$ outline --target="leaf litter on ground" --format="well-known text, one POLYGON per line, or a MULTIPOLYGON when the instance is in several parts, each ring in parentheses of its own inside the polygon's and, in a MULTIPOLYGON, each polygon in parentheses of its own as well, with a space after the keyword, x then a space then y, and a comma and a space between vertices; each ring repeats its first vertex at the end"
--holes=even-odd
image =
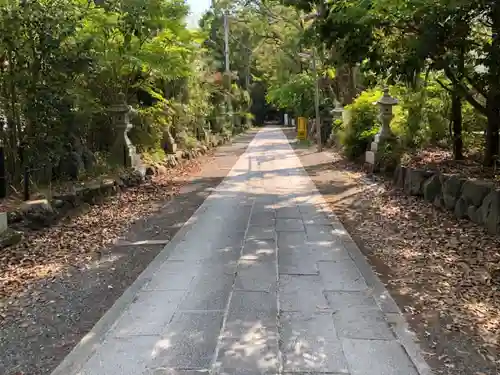
MULTIPOLYGON (((38 231, 27 231, 22 242, 14 246, 8 247, 0 252, 0 323, 7 318, 6 311, 9 306, 9 314, 17 310, 12 308, 18 298, 31 293, 31 285, 40 279, 49 280, 71 269, 86 267, 99 256, 102 249, 113 244, 116 239, 127 230, 133 222, 153 214, 161 205, 178 193, 186 178, 199 170, 204 158, 189 161, 173 169, 167 169, 165 173, 156 176, 140 186, 129 188, 97 205, 87 206, 85 212, 62 220, 55 226, 38 231)), ((31 295, 33 302, 38 302, 36 293, 31 295)))
POLYGON ((451 150, 435 147, 419 150, 403 157, 403 164, 409 167, 438 171, 447 174, 456 174, 468 178, 486 180, 493 182, 500 188, 500 175, 498 172, 498 167, 485 167, 482 163, 480 154, 476 153, 465 154, 463 160, 454 160, 451 150))
MULTIPOLYGON (((500 236, 490 234, 483 228, 467 220, 456 220, 451 212, 439 210, 431 204, 418 197, 407 196, 402 192, 393 188, 389 182, 380 181, 376 184, 369 184, 358 194, 350 199, 334 203, 334 209, 342 222, 347 223, 351 233, 360 239, 366 249, 390 269, 390 287, 402 295, 409 294, 413 300, 418 301, 417 305, 406 309, 411 314, 426 319, 436 313, 451 319, 444 329, 451 331, 459 331, 474 337, 483 358, 500 366, 500 236)), ((352 178, 359 180, 365 178, 363 172, 351 173, 352 178)), ((351 165, 350 170, 357 169, 351 165)))

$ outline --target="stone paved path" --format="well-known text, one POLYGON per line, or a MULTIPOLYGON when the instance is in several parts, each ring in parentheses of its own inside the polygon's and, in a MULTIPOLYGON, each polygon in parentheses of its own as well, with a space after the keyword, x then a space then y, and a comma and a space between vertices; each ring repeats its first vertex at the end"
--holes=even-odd
POLYGON ((128 292, 52 374, 109 375, 141 375, 192 374, 209 371, 220 374, 323 373, 361 375, 405 375, 428 374, 429 370, 411 339, 397 307, 367 265, 358 249, 333 214, 327 210, 321 197, 279 128, 265 128, 260 131, 225 179, 128 292))

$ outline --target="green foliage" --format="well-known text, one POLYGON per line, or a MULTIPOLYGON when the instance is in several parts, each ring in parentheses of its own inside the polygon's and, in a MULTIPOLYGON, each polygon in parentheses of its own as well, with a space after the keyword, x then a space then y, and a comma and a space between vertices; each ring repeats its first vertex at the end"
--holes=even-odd
POLYGON ((161 150, 164 130, 170 128, 171 124, 173 111, 169 108, 168 104, 164 102, 161 102, 151 107, 143 108, 140 109, 136 118, 135 125, 130 132, 129 136, 134 144, 139 146, 137 151, 144 152, 154 152, 157 150, 161 150))
POLYGON ((376 168, 380 168, 383 173, 392 173, 400 163, 405 150, 403 146, 401 145, 397 139, 392 138, 387 140, 381 144, 379 149, 377 151, 376 160, 377 164, 376 168))
MULTIPOLYGON (((264 2, 245 3, 236 1, 215 2, 212 8, 205 14, 200 23, 201 28, 209 36, 203 44, 211 53, 211 68, 219 72, 225 72, 223 14, 225 10, 229 12, 228 22, 230 31, 229 40, 230 67, 233 79, 232 83, 250 94, 251 100, 238 100, 242 104, 238 106, 233 100, 239 95, 233 95, 231 102, 233 111, 240 117, 249 118, 246 112, 250 111, 258 124, 265 120, 267 113, 275 111, 275 106, 266 101, 265 97, 270 86, 277 88, 282 84, 287 83, 290 77, 304 70, 307 65, 296 52, 303 51, 303 43, 304 31, 300 26, 300 14, 294 9, 284 5, 280 2, 273 0, 264 2)), ((213 105, 223 107, 215 109, 212 118, 216 117, 215 112, 222 113, 230 111, 224 102, 224 98, 214 98, 213 105)))
POLYGON ((184 133, 182 137, 179 140, 180 145, 184 148, 189 149, 194 149, 197 145, 197 139, 192 136, 188 135, 184 133))
MULTIPOLYGON (((400 84, 390 87, 391 94, 399 99, 398 105, 393 108, 394 117, 391 123, 391 129, 401 142, 400 146, 408 149, 412 149, 430 146, 452 146, 452 140, 449 116, 451 106, 449 93, 437 83, 435 75, 430 75, 424 84, 423 78, 421 88, 413 89, 404 84, 400 84)), ((341 143, 345 145, 346 154, 354 158, 361 155, 367 144, 367 137, 371 138, 378 128, 370 125, 377 122, 378 108, 369 104, 380 98, 381 92, 376 90, 369 90, 362 93, 354 103, 346 108, 351 110, 353 121, 340 129, 334 125, 332 132, 341 138, 341 143), (352 150, 348 145, 356 145, 352 150), (370 129, 364 131, 359 129, 370 129), (358 139, 359 143, 354 141, 358 139)), ((465 146, 472 151, 476 152, 484 146, 483 132, 486 126, 486 118, 476 113, 469 103, 463 103, 462 110, 462 124, 465 146)), ((392 147, 388 160, 397 160, 400 156, 401 150, 392 147)))
MULTIPOLYGON (((452 137, 450 133, 450 123, 451 99, 448 91, 439 85, 436 80, 440 78, 431 74, 419 90, 415 90, 401 84, 391 87, 391 93, 399 99, 399 105, 394 108, 395 115, 390 127, 401 140, 405 146, 410 148, 440 145, 452 145, 452 137)), ((481 148, 478 146, 485 143, 481 139, 488 120, 482 115, 477 113, 469 102, 463 102, 462 107, 462 129, 464 138, 466 142, 466 147, 481 148)))
POLYGON ((151 151, 142 152, 142 158, 146 163, 150 164, 154 164, 161 163, 165 160, 166 156, 166 155, 163 149, 155 149, 151 151))
POLYGON ((120 100, 123 93, 128 103, 139 109, 137 128, 130 133, 140 151, 161 148, 163 128, 168 127, 169 115, 165 114, 167 87, 180 80, 200 75, 199 71, 193 68, 193 61, 198 57, 194 43, 198 37, 186 29, 184 21, 188 8, 181 0, 154 0, 145 3, 137 0, 115 0, 99 6, 85 0, 67 0, 20 1, 0 0, 0 24, 2 31, 0 38, 0 114, 6 118, 0 133, 10 163, 7 168, 12 180, 18 178, 22 169, 19 164, 18 145, 24 143, 24 156, 27 163, 42 163, 56 167, 71 154, 79 157, 91 151, 105 154, 109 152, 119 130, 112 127, 108 107, 120 100), (139 98, 139 94, 146 98, 147 104, 139 98))
POLYGON ((340 142, 347 157, 351 159, 355 159, 361 156, 366 151, 369 144, 373 139, 374 135, 378 132, 379 128, 378 116, 379 112, 377 106, 373 104, 381 97, 382 91, 377 89, 365 91, 358 96, 352 104, 346 107, 349 114, 349 120, 343 123, 343 128, 340 132, 340 142))
POLYGON ((429 77, 422 85, 419 89, 412 89, 402 84, 391 87, 391 93, 399 99, 399 104, 395 109, 395 116, 391 126, 393 130, 401 139, 404 145, 411 147, 421 146, 428 144, 437 144, 445 140, 449 137, 449 124, 450 98, 448 93, 442 87, 438 85, 433 77, 429 77))
POLYGON ((340 119, 336 119, 332 121, 332 130, 331 132, 334 138, 336 138, 343 128, 343 121, 340 119))
POLYGON ((310 1, 301 0, 288 3, 304 12, 318 11, 319 15, 308 30, 316 39, 320 37, 325 46, 331 49, 332 61, 337 69, 346 64, 351 66, 360 65, 366 74, 365 81, 371 84, 392 84, 399 88, 402 110, 400 122, 396 124, 402 135, 405 145, 413 147, 444 141, 448 132, 448 124, 453 120, 455 151, 460 153, 460 129, 466 130, 468 123, 461 121, 456 109, 464 103, 474 109, 476 118, 486 117, 486 122, 478 121, 484 125, 485 133, 484 163, 491 166, 500 152, 500 141, 498 137, 500 126, 500 45, 500 3, 496 0, 475 1, 385 0, 356 0, 310 1), (422 76, 423 72, 435 77, 429 84, 422 76), (450 96, 455 98, 452 112, 450 96))
POLYGON ((306 72, 293 75, 288 82, 284 83, 272 84, 269 88, 266 98, 268 102, 274 105, 278 108, 283 109, 290 113, 292 113, 296 116, 300 116, 309 117, 314 115, 314 90, 315 80, 313 75, 306 72))

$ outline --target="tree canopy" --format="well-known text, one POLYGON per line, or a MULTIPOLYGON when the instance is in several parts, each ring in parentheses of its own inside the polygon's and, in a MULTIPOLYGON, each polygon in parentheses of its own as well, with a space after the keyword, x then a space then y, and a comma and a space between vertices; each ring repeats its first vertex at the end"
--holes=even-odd
POLYGON ((294 116, 312 116, 314 112, 314 87, 318 81, 322 116, 328 117, 335 101, 351 106, 361 92, 387 86, 401 98, 400 115, 394 123, 406 144, 414 146, 426 141, 450 140, 456 157, 463 157, 467 134, 484 131, 484 164, 493 165, 499 154, 500 98, 500 5, 497 1, 445 0, 339 0, 329 1, 217 0, 202 17, 196 31, 186 27, 187 5, 181 0, 156 0, 145 2, 134 0, 95 1, 69 0, 18 1, 1 0, 0 21, 3 32, 0 38, 0 110, 2 121, 0 136, 5 148, 9 176, 13 183, 21 178, 22 163, 41 163, 57 170, 70 159, 80 166, 98 156, 106 157, 116 136, 108 108, 123 98, 139 112, 132 135, 141 153, 164 148, 166 138, 192 144, 201 130, 229 134, 249 125, 251 119, 262 124, 268 114, 285 111, 294 116), (229 28, 229 74, 226 74, 224 28, 224 16, 229 28))

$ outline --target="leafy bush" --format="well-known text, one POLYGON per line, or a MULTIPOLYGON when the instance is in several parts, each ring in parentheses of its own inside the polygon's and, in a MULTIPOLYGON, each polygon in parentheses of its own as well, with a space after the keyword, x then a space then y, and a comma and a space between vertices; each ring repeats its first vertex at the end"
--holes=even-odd
POLYGON ((340 119, 334 119, 332 122, 332 130, 331 132, 333 136, 337 136, 341 131, 343 127, 343 121, 340 119))
POLYGON ((376 159, 380 170, 384 173, 392 173, 400 163, 404 152, 404 148, 402 147, 397 139, 392 139, 384 142, 378 150, 376 159))
MULTIPOLYGON (((189 9, 187 5, 177 0, 157 0, 145 3, 132 0, 101 2, 74 0, 45 0, 41 1, 3 1, 0 10, 0 23, 2 30, 0 41, 0 85, 1 89, 0 112, 3 121, 0 139, 5 146, 5 153, 8 160, 7 171, 14 184, 20 181, 22 168, 18 155, 18 144, 23 144, 25 163, 38 163, 41 159, 53 165, 55 169, 63 168, 64 161, 75 155, 80 159, 92 152, 111 153, 117 136, 122 130, 115 127, 108 110, 111 105, 126 102, 140 111, 130 134, 140 152, 161 148, 164 114, 154 104, 162 101, 174 82, 189 77, 200 82, 203 75, 194 68, 196 59, 200 60, 201 52, 194 46, 195 36, 187 30, 185 22, 189 9)), ((60 172, 54 178, 68 174, 60 172)), ((91 162, 84 169, 91 169, 91 162)))
POLYGON ((270 85, 266 98, 267 102, 272 104, 278 108, 283 109, 290 113, 300 116, 309 117, 314 116, 314 89, 315 81, 314 77, 311 73, 304 72, 291 76, 287 83, 278 83, 270 85))
MULTIPOLYGON (((451 145, 452 141, 450 122, 451 101, 449 92, 437 83, 437 77, 445 81, 447 80, 432 73, 425 84, 417 91, 413 91, 402 84, 391 87, 391 93, 399 99, 399 104, 394 109, 395 116, 391 124, 391 128, 402 141, 404 146, 411 148, 424 147, 430 145, 451 145)), ((473 108, 467 101, 462 100, 462 121, 463 137, 465 149, 470 149, 474 151, 484 148, 484 136, 483 132, 486 127, 487 119, 473 108)))
POLYGON ((395 116, 391 126, 394 132, 402 141, 405 146, 410 147, 415 147, 439 143, 446 139, 448 135, 448 116, 450 105, 450 101, 448 93, 439 85, 433 77, 428 77, 427 81, 417 90, 413 90, 402 84, 391 87, 392 94, 399 99, 399 105, 395 107, 394 112, 395 116))
POLYGON ((180 141, 182 147, 188 149, 194 149, 197 145, 198 142, 197 142, 196 138, 193 137, 188 135, 185 135, 181 141, 181 143, 180 141))
POLYGON ((365 91, 358 96, 352 104, 347 106, 346 109, 349 113, 349 120, 343 123, 343 128, 340 132, 340 142, 347 157, 351 159, 355 159, 363 155, 374 136, 378 131, 380 127, 378 117, 379 111, 377 106, 373 104, 382 96, 382 91, 377 89, 373 89, 365 91))
POLYGON ((472 153, 477 153, 484 149, 485 145, 485 140, 484 131, 487 126, 487 118, 483 115, 479 113, 468 103, 464 102, 462 106, 463 130, 463 134, 464 148, 472 153))
POLYGON ((129 133, 129 137, 140 152, 148 152, 156 150, 162 150, 162 142, 165 130, 169 129, 171 125, 171 114, 166 103, 164 102, 160 102, 153 106, 139 109, 136 116, 133 119, 135 125, 129 133))

